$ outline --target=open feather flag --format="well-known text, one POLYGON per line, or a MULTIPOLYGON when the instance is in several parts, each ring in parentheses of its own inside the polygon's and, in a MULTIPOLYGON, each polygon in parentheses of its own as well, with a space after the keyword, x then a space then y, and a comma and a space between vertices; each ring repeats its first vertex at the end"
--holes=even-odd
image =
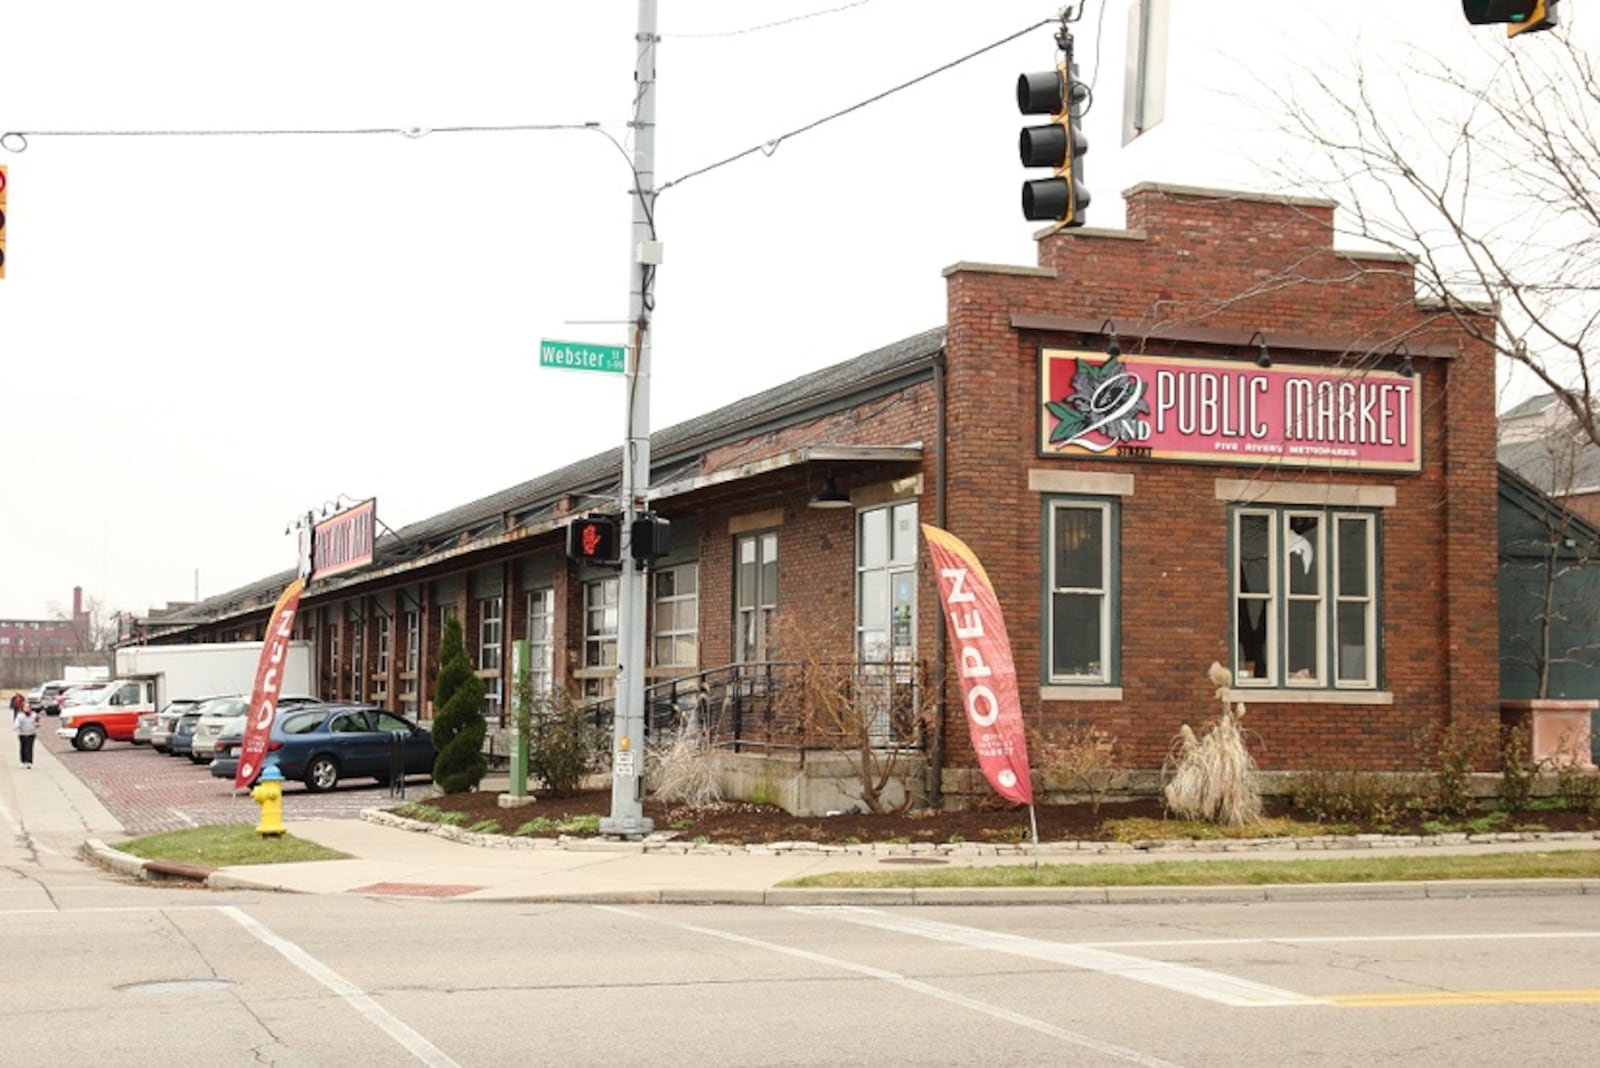
POLYGON ((265 636, 250 701, 234 784, 236 788, 249 786, 259 771, 267 746, 283 681, 283 673, 299 601, 305 582, 297 578, 285 590, 274 607, 265 636))
POLYGON ((954 652, 972 744, 980 766, 996 792, 1013 802, 1032 805, 1033 798, 1017 678, 1007 632, 995 592, 980 562, 964 542, 943 529, 922 524, 940 589, 940 600, 954 652))

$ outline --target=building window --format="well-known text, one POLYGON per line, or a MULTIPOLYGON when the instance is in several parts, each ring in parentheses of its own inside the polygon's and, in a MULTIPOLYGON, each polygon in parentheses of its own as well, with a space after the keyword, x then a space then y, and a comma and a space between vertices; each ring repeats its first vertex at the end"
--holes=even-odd
POLYGON ((1374 688, 1377 684, 1378 587, 1376 514, 1323 509, 1250 507, 1234 510, 1232 535, 1235 630, 1234 675, 1236 685, 1299 688, 1374 688))
MULTIPOLYGON (((615 668, 617 661, 619 581, 616 577, 584 582, 584 642, 583 665, 586 670, 615 668)), ((614 695, 614 672, 583 679, 583 696, 590 700, 608 698, 614 695)))
POLYGON ((737 537, 735 546, 736 661, 742 663, 758 662, 767 660, 772 627, 777 612, 778 594, 778 537, 776 531, 737 537))
POLYGON ((404 647, 400 703, 402 711, 411 720, 417 719, 419 712, 420 622, 420 612, 414 608, 404 612, 404 647))
POLYGON ((339 628, 337 622, 330 621, 324 629, 324 638, 327 644, 327 661, 322 696, 326 699, 335 700, 339 698, 340 665, 339 628))
POLYGON ((503 601, 500 595, 479 600, 479 620, 478 667, 480 671, 499 671, 502 663, 503 601))
POLYGON ((371 698, 374 703, 387 704, 389 697, 389 677, 391 658, 391 617, 387 614, 380 614, 375 621, 376 627, 374 666, 373 676, 371 680, 371 698))
POLYGON ((652 575, 654 638, 652 648, 653 665, 658 668, 673 668, 691 672, 698 666, 697 637, 698 604, 697 565, 692 563, 657 569, 652 575))
POLYGON ((484 714, 491 724, 503 726, 501 695, 501 675, 503 640, 503 599, 499 595, 480 599, 477 603, 479 628, 477 645, 478 659, 478 675, 483 679, 485 691, 484 714))
POLYGON ((349 618, 348 625, 351 641, 351 650, 349 660, 349 682, 348 693, 352 700, 361 702, 365 700, 364 659, 364 651, 365 629, 361 615, 354 611, 349 618))
POLYGON ((391 618, 387 615, 381 615, 377 621, 377 645, 375 673, 386 677, 390 668, 391 644, 391 618))
POLYGON ((1114 664, 1120 629, 1117 599, 1117 502, 1107 500, 1085 499, 1054 499, 1047 502, 1047 522, 1045 571, 1048 583, 1048 605, 1046 613, 1049 682, 1057 684, 1115 684, 1114 664))
POLYGON ((526 595, 527 640, 529 644, 532 691, 535 699, 548 696, 553 692, 554 608, 554 588, 540 588, 528 591, 526 595))

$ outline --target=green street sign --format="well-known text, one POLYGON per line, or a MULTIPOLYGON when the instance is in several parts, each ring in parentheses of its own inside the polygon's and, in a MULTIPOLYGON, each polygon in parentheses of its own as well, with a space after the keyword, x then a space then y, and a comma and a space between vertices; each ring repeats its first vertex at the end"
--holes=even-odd
POLYGON ((542 340, 540 350, 540 366, 618 374, 626 372, 626 352, 625 347, 556 340, 542 340))

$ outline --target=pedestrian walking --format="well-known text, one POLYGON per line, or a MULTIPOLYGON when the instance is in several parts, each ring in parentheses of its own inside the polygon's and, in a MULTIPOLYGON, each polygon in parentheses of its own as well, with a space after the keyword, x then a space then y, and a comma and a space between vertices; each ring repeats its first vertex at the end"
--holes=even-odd
POLYGON ((20 761, 23 768, 31 768, 33 760, 33 751, 38 729, 39 714, 28 705, 25 699, 19 701, 15 696, 12 703, 13 713, 13 724, 18 736, 20 761))

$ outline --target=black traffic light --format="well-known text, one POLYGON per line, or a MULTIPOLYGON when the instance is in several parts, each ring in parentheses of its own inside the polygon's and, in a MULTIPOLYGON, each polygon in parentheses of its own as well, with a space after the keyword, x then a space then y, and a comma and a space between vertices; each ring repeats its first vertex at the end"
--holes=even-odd
POLYGON ((670 551, 670 521, 654 513, 640 513, 633 521, 630 530, 630 556, 638 563, 650 563, 659 558, 668 555, 670 551))
POLYGON ((1463 0, 1463 11, 1470 24, 1507 24, 1507 36, 1550 29, 1557 25, 1556 9, 1558 0, 1463 0))
POLYGON ((617 564, 620 560, 619 532, 620 528, 619 520, 614 516, 595 515, 583 517, 572 522, 568 529, 568 555, 576 560, 599 564, 617 564))
POLYGON ((1051 124, 1022 128, 1019 139, 1019 154, 1024 167, 1049 167, 1055 169, 1055 177, 1025 181, 1022 187, 1022 209, 1027 220, 1054 220, 1067 227, 1083 226, 1091 194, 1083 182, 1083 156, 1089 144, 1082 129, 1083 109, 1089 89, 1076 78, 1076 64, 1068 60, 1052 71, 1023 74, 1017 80, 1018 109, 1025 115, 1052 114, 1051 124))

